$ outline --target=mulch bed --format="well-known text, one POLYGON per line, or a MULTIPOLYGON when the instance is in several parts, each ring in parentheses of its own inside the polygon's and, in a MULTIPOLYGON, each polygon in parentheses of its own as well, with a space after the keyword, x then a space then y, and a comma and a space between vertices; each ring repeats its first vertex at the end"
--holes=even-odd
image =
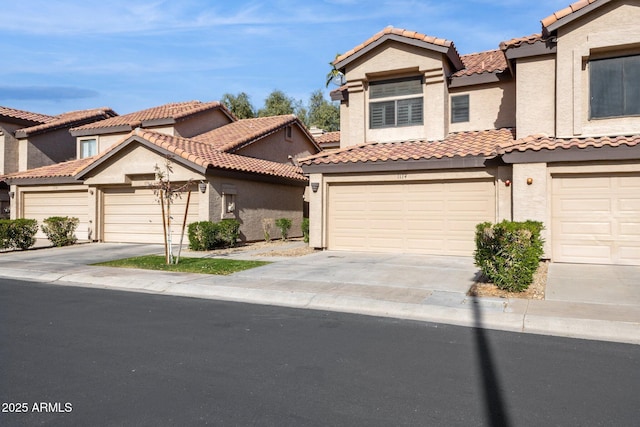
POLYGON ((495 284, 480 280, 472 285, 467 294, 468 296, 487 297, 516 298, 529 299, 544 300, 547 280, 548 265, 548 261, 541 261, 534 277, 533 283, 525 290, 521 292, 511 292, 500 289, 495 284))

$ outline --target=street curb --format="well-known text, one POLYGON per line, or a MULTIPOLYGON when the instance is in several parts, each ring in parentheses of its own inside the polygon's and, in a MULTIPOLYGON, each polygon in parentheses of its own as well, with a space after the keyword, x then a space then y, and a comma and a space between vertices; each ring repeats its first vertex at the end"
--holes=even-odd
MULTIPOLYGON (((528 314, 526 308, 520 313, 483 308, 483 304, 461 304, 460 308, 430 303, 401 303, 371 298, 337 295, 315 292, 286 291, 214 284, 189 283, 194 279, 202 279, 201 274, 176 275, 172 273, 161 273, 152 280, 147 279, 141 287, 140 281, 130 278, 117 284, 109 283, 113 278, 106 267, 100 270, 86 270, 63 274, 18 270, 3 270, 0 277, 46 282, 63 286, 72 286, 216 300, 304 309, 308 309, 447 324, 513 332, 560 336, 572 338, 640 344, 640 322, 631 322, 550 316, 528 314)), ((133 272, 142 275, 145 270, 133 272)))

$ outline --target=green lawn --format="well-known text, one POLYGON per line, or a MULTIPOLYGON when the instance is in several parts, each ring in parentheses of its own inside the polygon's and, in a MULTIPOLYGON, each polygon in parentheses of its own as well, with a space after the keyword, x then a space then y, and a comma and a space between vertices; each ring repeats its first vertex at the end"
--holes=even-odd
POLYGON ((114 267, 133 268, 179 272, 200 273, 206 274, 227 275, 237 272, 269 264, 269 262, 261 261, 254 261, 223 259, 203 258, 180 258, 179 264, 167 265, 164 256, 154 255, 149 255, 99 263, 93 265, 114 267))

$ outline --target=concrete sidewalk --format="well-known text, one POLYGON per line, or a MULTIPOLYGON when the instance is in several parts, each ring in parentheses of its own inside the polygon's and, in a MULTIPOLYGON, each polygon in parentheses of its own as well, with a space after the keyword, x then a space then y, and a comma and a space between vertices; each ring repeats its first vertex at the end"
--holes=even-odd
MULTIPOLYGON (((236 259, 261 259, 273 262, 269 265, 225 276, 162 272, 92 266, 88 264, 139 255, 164 253, 162 246, 146 245, 92 243, 60 248, 51 248, 0 254, 0 276, 53 283, 253 303, 381 316, 511 331, 554 335, 640 344, 640 267, 632 267, 555 264, 550 265, 546 301, 533 300, 467 297, 466 292, 476 279, 477 271, 471 258, 416 255, 373 254, 325 251, 297 257, 274 257, 265 249, 233 252, 220 256, 236 259)), ((219 256, 214 254, 183 251, 182 256, 219 256)), ((301 246, 301 241, 280 246, 279 250, 301 246)))

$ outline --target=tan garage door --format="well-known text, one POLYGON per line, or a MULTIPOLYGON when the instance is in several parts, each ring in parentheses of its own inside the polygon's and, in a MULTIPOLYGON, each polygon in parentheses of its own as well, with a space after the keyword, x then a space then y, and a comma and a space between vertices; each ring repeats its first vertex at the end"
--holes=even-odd
POLYGON ((329 186, 328 249, 345 250, 470 256, 475 248, 474 235, 476 224, 485 221, 495 221, 495 192, 493 180, 459 180, 418 183, 403 183, 343 185, 333 185, 329 186))
POLYGON ((88 195, 87 190, 81 190, 79 191, 39 192, 27 192, 23 193, 23 218, 37 219, 39 226, 39 230, 35 238, 46 238, 40 227, 45 219, 52 216, 64 216, 75 217, 79 219, 79 224, 76 230, 76 237, 80 240, 88 240, 88 195))
POLYGON ((553 176, 552 217, 552 256, 554 261, 559 262, 640 265, 640 173, 632 174, 603 175, 553 176))
MULTIPOLYGON (((164 242, 163 237, 162 214, 161 207, 151 189, 143 188, 113 188, 103 190, 103 216, 102 239, 106 242, 153 243, 161 244, 164 242)), ((187 197, 187 193, 183 193, 183 197, 175 200, 171 207, 172 225, 172 239, 175 244, 179 243, 187 197)), ((198 221, 198 196, 197 192, 192 192, 187 220, 187 227, 190 222, 198 221)), ((188 236, 185 231, 184 243, 188 243, 188 236)))

